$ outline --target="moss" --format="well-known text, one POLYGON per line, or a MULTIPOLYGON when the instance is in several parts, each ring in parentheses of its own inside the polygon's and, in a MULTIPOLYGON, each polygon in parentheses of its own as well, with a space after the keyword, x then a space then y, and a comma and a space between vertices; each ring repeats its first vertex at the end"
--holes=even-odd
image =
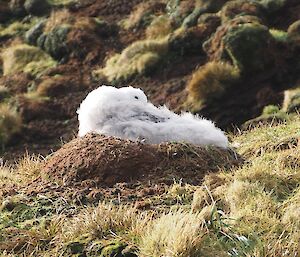
POLYGON ((214 13, 218 11, 227 0, 199 0, 187 1, 171 0, 167 2, 166 10, 168 15, 172 21, 174 21, 177 27, 182 27, 187 28, 195 26, 200 15, 207 13, 214 13))
POLYGON ((37 41, 39 37, 40 37, 43 32, 43 30, 45 26, 46 20, 42 20, 28 30, 25 34, 25 40, 28 44, 35 45, 37 44, 37 41))
POLYGON ((287 32, 280 30, 274 29, 270 29, 269 31, 270 33, 277 42, 286 43, 289 41, 289 37, 287 32))
POLYGON ((70 251, 70 254, 79 254, 83 252, 85 247, 85 245, 83 243, 79 242, 72 242, 68 244, 67 247, 70 251))
POLYGON ((204 51, 206 51, 211 60, 220 61, 227 61, 231 63, 235 66, 240 69, 242 76, 247 75, 252 75, 257 72, 261 72, 274 67, 275 58, 278 58, 275 45, 275 41, 266 26, 262 25, 260 19, 254 16, 245 15, 236 17, 220 26, 211 38, 203 44, 204 51), (250 51, 252 55, 249 55, 250 51))
POLYGON ((100 257, 109 257, 113 256, 118 257, 126 257, 122 254, 122 250, 126 248, 127 245, 121 242, 115 242, 105 246, 104 246, 101 252, 100 257))
POLYGON ((263 110, 262 115, 270 115, 278 113, 280 110, 278 106, 270 105, 266 106, 265 106, 263 110))
POLYGON ((255 24, 244 24, 231 28, 228 33, 224 36, 223 41, 225 45, 226 52, 230 57, 234 65, 238 67, 245 73, 252 73, 264 70, 266 66, 271 64, 271 60, 270 56, 266 56, 266 51, 270 46, 271 36, 266 26, 255 24), (251 52, 251 55, 248 54, 251 52))
POLYGON ((197 23, 198 18, 203 14, 206 13, 214 13, 218 12, 223 5, 226 1, 227 0, 198 0, 200 1, 195 1, 195 6, 192 12, 186 17, 185 18, 182 23, 182 26, 186 27, 190 27, 196 25, 197 23))
POLYGON ((24 44, 18 44, 20 45, 15 45, 5 49, 2 54, 3 64, 3 74, 6 75, 12 74, 16 72, 27 72, 35 76, 42 74, 47 68, 55 67, 56 63, 51 57, 44 52, 38 48, 24 44))
POLYGON ((57 59, 61 59, 67 56, 69 52, 66 43, 67 36, 71 28, 69 25, 60 25, 62 26, 56 27, 48 33, 45 34, 45 33, 40 36, 37 41, 37 45, 50 54, 53 58, 57 59))
POLYGON ((11 140, 13 136, 21 131, 22 122, 20 116, 16 111, 6 104, 1 104, 0 107, 0 144, 2 147, 6 144, 11 140))
POLYGON ((167 53, 168 45, 168 40, 166 38, 158 40, 148 40, 138 41, 123 50, 121 54, 117 54, 108 59, 104 68, 94 71, 94 75, 100 77, 105 76, 110 82, 116 80, 125 80, 135 75, 140 74, 144 74, 148 72, 152 68, 156 65, 163 55, 167 53))

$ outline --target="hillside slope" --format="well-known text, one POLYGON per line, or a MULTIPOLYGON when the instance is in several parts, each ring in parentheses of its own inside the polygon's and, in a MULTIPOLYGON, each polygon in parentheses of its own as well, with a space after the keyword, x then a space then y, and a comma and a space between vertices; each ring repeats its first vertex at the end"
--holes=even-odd
POLYGON ((300 6, 298 0, 216 1, 192 1, 162 0, 150 1, 56 0, 42 1, 38 0, 16 1, 8 1, 0 0, 0 7, 0 95, 1 103, 0 141, 5 150, 4 159, 13 159, 22 156, 25 150, 31 153, 41 153, 45 155, 59 148, 62 142, 68 141, 77 134, 78 124, 75 111, 88 92, 102 84, 112 84, 118 87, 131 85, 142 88, 154 104, 159 105, 165 104, 175 111, 190 110, 213 120, 222 128, 230 129, 260 115, 264 107, 271 104, 279 107, 288 112, 293 112, 299 105, 299 32, 300 6))

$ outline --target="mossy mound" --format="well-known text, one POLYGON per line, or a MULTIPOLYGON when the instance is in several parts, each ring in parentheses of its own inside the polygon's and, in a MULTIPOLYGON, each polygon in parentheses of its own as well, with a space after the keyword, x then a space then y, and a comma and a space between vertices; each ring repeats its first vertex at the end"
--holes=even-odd
POLYGON ((67 9, 52 12, 52 13, 48 19, 42 20, 25 33, 25 39, 28 44, 38 46, 50 55, 57 60, 66 62, 70 58, 74 57, 82 60, 90 58, 88 56, 97 53, 101 53, 101 49, 102 39, 116 34, 117 30, 116 26, 98 18, 82 17, 75 19, 67 9))
POLYGON ((3 62, 3 74, 6 75, 12 74, 18 72, 26 72, 32 75, 37 76, 43 73, 47 69, 55 66, 56 62, 48 55, 40 49, 36 47, 31 46, 24 44, 20 44, 18 45, 14 45, 5 49, 1 55, 3 62))
POLYGON ((212 60, 218 60, 229 61, 241 70, 245 74, 253 73, 264 70, 273 64, 274 60, 273 58, 274 40, 267 27, 261 24, 258 18, 251 16, 241 16, 233 19, 218 28, 216 32, 209 41, 205 42, 204 48, 212 60))
POLYGON ((207 13, 214 13, 219 11, 226 1, 227 0, 214 0, 202 1, 204 0, 184 1, 172 0, 167 2, 168 3, 166 8, 167 12, 171 19, 175 21, 178 26, 190 27, 196 25, 198 19, 202 14, 207 13))
MULTIPOLYGON (((54 58, 57 59, 61 59, 66 56, 69 52, 69 50, 67 47, 66 42, 67 36, 71 29, 72 28, 68 25, 64 25, 63 23, 63 25, 56 27, 48 33, 43 33, 37 40, 37 45, 48 53, 54 58)), ((37 34, 40 29, 41 28, 36 28, 36 32, 37 34)))
POLYGON ((59 150, 47 161, 43 172, 53 179, 58 180, 69 186, 88 180, 92 180, 95 185, 110 186, 120 182, 127 182, 133 180, 156 180, 160 178, 172 181, 176 178, 184 178, 184 180, 191 180, 191 183, 196 183, 200 181, 207 172, 212 172, 216 171, 221 167, 228 167, 238 164, 240 160, 237 160, 232 151, 213 147, 204 147, 175 143, 165 143, 157 145, 149 145, 111 137, 107 137, 93 134, 89 134, 82 138, 78 138, 65 145, 59 150))

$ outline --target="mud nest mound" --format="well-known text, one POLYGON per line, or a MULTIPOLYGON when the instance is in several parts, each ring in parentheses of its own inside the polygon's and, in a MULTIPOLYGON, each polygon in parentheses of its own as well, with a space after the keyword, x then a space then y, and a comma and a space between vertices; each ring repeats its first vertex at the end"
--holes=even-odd
POLYGON ((42 172, 48 177, 61 182, 66 186, 70 186, 89 181, 97 187, 113 186, 117 183, 125 182, 146 181, 161 183, 171 183, 177 179, 181 179, 185 182, 195 184, 200 183, 203 177, 210 172, 215 172, 222 168, 228 168, 239 164, 242 160, 231 150, 214 147, 204 147, 187 144, 179 143, 145 144, 138 142, 93 134, 89 134, 82 138, 77 138, 66 144, 48 159, 42 172))

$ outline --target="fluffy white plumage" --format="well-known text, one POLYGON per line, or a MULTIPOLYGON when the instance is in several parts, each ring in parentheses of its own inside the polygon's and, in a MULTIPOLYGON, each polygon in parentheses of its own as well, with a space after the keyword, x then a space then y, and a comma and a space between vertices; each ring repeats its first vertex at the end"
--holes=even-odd
POLYGON ((114 136, 125 139, 138 140, 145 140, 146 143, 159 143, 169 141, 185 142, 200 145, 213 145, 225 148, 228 146, 228 140, 224 133, 210 121, 191 114, 186 112, 179 115, 172 112, 166 106, 156 107, 148 101, 146 96, 141 89, 130 87, 117 88, 103 85, 89 93, 87 97, 82 102, 78 110, 79 130, 79 136, 81 137, 90 132, 94 132, 105 135, 114 136))

